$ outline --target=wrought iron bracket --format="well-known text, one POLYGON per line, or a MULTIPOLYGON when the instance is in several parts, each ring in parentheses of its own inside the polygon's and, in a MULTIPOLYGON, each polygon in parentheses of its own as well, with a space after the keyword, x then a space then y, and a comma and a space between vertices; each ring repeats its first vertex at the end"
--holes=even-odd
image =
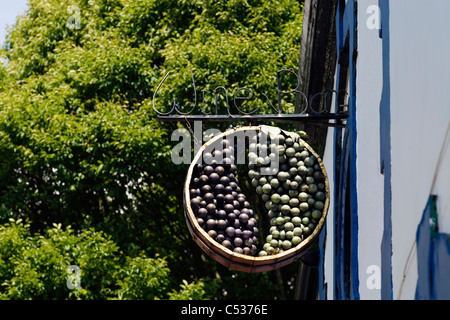
POLYGON ((174 115, 157 115, 157 118, 161 121, 171 122, 184 121, 220 122, 231 121, 244 121, 250 123, 254 123, 262 121, 285 122, 313 122, 318 125, 323 126, 336 127, 341 128, 345 127, 342 121, 348 118, 348 113, 329 113, 327 114, 270 114, 248 115, 174 115), (335 122, 328 122, 331 120, 335 120, 335 122))

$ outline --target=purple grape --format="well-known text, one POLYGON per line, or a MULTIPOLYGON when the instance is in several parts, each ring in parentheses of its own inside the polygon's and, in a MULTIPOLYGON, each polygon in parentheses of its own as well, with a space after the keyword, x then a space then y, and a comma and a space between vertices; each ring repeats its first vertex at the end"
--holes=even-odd
POLYGON ((201 195, 200 189, 198 188, 194 188, 190 190, 190 195, 193 199, 194 198, 201 195))
POLYGON ((232 250, 232 244, 229 240, 225 239, 226 240, 223 240, 221 244, 225 247, 231 250, 232 250))
POLYGON ((216 184, 215 188, 214 189, 215 193, 218 194, 222 194, 225 188, 223 184, 216 184))
POLYGON ((237 253, 244 254, 244 252, 243 248, 239 247, 236 247, 232 250, 237 253))
POLYGON ((233 162, 230 157, 226 157, 222 160, 224 161, 222 162, 225 169, 228 170, 230 169, 230 167, 233 163, 233 162))
POLYGON ((220 230, 224 230, 227 226, 227 222, 225 220, 221 219, 220 218, 217 222, 217 228, 220 230))
POLYGON ((225 170, 223 166, 218 165, 215 169, 215 173, 216 173, 220 176, 222 176, 225 172, 225 170))
POLYGON ((249 216, 247 214, 243 213, 242 212, 239 216, 239 220, 241 223, 242 224, 246 224, 248 222, 249 218, 249 216))
POLYGON ((209 179, 212 184, 217 184, 219 182, 220 178, 218 174, 216 173, 212 173, 209 175, 209 179))
POLYGON ((223 138, 225 139, 222 139, 222 144, 223 148, 228 148, 230 146, 230 142, 227 138, 223 138))
POLYGON ((230 158, 231 155, 232 157, 232 150, 228 148, 224 148, 226 149, 223 149, 223 156, 226 158, 230 158))
POLYGON ((230 226, 231 227, 226 228, 225 233, 226 231, 226 234, 230 237, 234 237, 235 235, 235 230, 234 228, 230 226))
POLYGON ((229 178, 226 176, 222 176, 219 181, 220 181, 221 184, 225 186, 229 186, 228 185, 230 182, 230 178, 229 178))
POLYGON ((237 247, 241 247, 243 245, 243 241, 242 238, 238 237, 235 237, 234 240, 234 245, 237 247))
POLYGON ((209 165, 205 167, 204 167, 203 171, 205 175, 209 176, 211 174, 214 172, 214 168, 210 165, 209 165))
POLYGON ((216 239, 217 235, 217 232, 214 230, 210 230, 209 229, 208 234, 211 238, 216 239))
POLYGON ((220 161, 223 157, 223 151, 216 149, 212 154, 214 158, 220 161))
POLYGON ((237 183, 232 181, 229 183, 229 186, 231 186, 233 190, 234 191, 235 191, 237 187, 237 183))
POLYGON ((224 195, 220 193, 216 195, 215 198, 217 206, 218 207, 222 207, 224 203, 224 195))
POLYGON ((213 203, 214 197, 214 195, 213 194, 209 192, 210 193, 206 193, 203 197, 204 200, 209 204, 209 203, 213 203))
POLYGON ((226 212, 229 213, 233 212, 234 208, 235 207, 231 204, 225 204, 224 207, 223 207, 226 212))
POLYGON ((248 230, 244 230, 242 233, 242 237, 245 239, 249 239, 252 235, 252 231, 248 230))
POLYGON ((205 163, 211 163, 212 159, 212 155, 211 152, 207 152, 203 153, 203 159, 205 163))
POLYGON ((249 219, 246 226, 248 230, 253 230, 253 227, 255 227, 255 223, 250 219, 249 219))
POLYGON ((234 213, 234 209, 232 212, 228 213, 227 218, 227 219, 230 223, 234 221, 236 218, 236 214, 234 213))
POLYGON ((213 214, 215 213, 216 207, 213 203, 211 203, 207 205, 206 208, 208 212, 208 213, 213 214))
POLYGON ((225 240, 225 236, 222 234, 218 234, 216 238, 216 242, 217 240, 220 244, 221 243, 225 240))
POLYGON ((207 216, 208 212, 209 211, 205 208, 200 208, 198 211, 198 217, 203 218, 205 218, 207 216))
POLYGON ((217 224, 216 220, 212 219, 208 219, 206 222, 206 225, 208 229, 212 229, 216 228, 217 224))
POLYGON ((201 185, 199 177, 195 177, 191 182, 191 186, 194 188, 196 188, 200 187, 200 183, 201 185))
POLYGON ((226 204, 233 204, 234 198, 231 194, 227 194, 226 196, 225 194, 224 200, 226 204))
POLYGON ((201 198, 196 198, 198 197, 191 199, 191 206, 194 211, 198 211, 198 210, 200 207, 201 198))
POLYGON ((201 185, 205 185, 208 181, 209 180, 207 175, 201 175, 199 178, 199 182, 201 185))
POLYGON ((229 194, 233 193, 231 192, 233 191, 231 186, 226 186, 224 190, 224 193, 229 194))
POLYGON ((198 174, 200 174, 202 172, 204 167, 203 164, 197 164, 195 168, 196 168, 197 175, 198 174))
POLYGON ((208 193, 212 192, 212 189, 210 185, 204 185, 201 187, 201 191, 202 195, 204 195, 208 193))
POLYGON ((223 219, 224 221, 227 217, 227 215, 225 211, 223 210, 218 210, 216 214, 216 217, 219 219, 223 219))
POLYGON ((253 240, 251 238, 248 238, 244 239, 244 244, 245 246, 250 248, 253 244, 253 240))

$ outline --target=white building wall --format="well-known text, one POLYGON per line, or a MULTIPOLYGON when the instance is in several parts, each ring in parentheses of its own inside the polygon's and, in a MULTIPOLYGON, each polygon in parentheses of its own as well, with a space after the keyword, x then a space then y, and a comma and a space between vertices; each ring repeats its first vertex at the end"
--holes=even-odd
MULTIPOLYGON (((450 234, 450 56, 450 18, 450 0, 398 0, 389 2, 390 19, 389 24, 389 45, 390 74, 388 78, 390 85, 391 139, 392 235, 392 299, 414 299, 418 275, 415 243, 417 229, 430 193, 438 195, 437 207, 439 231, 450 234)), ((381 299, 381 294, 374 274, 381 265, 381 243, 384 225, 384 177, 380 172, 380 106, 383 82, 383 69, 382 40, 377 29, 370 28, 374 11, 368 11, 368 7, 378 5, 378 0, 358 0, 358 8, 356 90, 356 120, 357 126, 356 155, 358 219, 358 266, 360 299, 381 299)), ((325 245, 324 274, 327 287, 327 299, 333 299, 334 287, 334 222, 334 202, 332 197, 327 219, 327 235, 325 245)), ((327 169, 331 186, 335 183, 333 174, 334 160, 334 128, 329 128, 323 161, 327 169)))
POLYGON ((381 253, 380 249, 383 231, 383 218, 384 214, 383 203, 384 178, 380 171, 380 117, 379 110, 383 82, 382 77, 382 43, 377 26, 377 19, 379 22, 379 13, 373 10, 378 8, 378 0, 363 0, 358 2, 358 53, 356 73, 356 110, 357 138, 356 145, 358 222, 358 266, 360 299, 364 300, 371 299, 380 299, 381 253))
MULTIPOLYGON (((450 9, 450 0, 440 0, 424 1, 418 0, 390 1, 390 48, 391 124, 392 194, 392 242, 393 250, 392 265, 393 299, 413 299, 417 281, 417 260, 414 249, 417 228, 430 192, 432 180, 450 117, 450 38, 448 34, 450 23, 448 16, 450 9)), ((448 192, 445 196, 450 197, 448 192)))
MULTIPOLYGON (((335 158, 334 145, 334 133, 335 129, 330 127, 327 134, 326 146, 322 160, 327 172, 328 179, 330 183, 330 202, 326 220, 326 237, 324 243, 324 247, 325 251, 324 256, 324 281, 327 289, 325 299, 328 300, 333 300, 334 286, 334 234, 335 230, 334 225, 335 218, 334 203, 335 199, 334 194, 334 183, 335 179, 334 174, 334 162, 335 158)), ((333 99, 332 105, 334 105, 334 101, 333 99)))
POLYGON ((438 195, 436 207, 438 215, 439 231, 443 233, 450 234, 450 120, 449 122, 445 138, 442 147, 435 173, 435 180, 432 184, 431 193, 438 195))

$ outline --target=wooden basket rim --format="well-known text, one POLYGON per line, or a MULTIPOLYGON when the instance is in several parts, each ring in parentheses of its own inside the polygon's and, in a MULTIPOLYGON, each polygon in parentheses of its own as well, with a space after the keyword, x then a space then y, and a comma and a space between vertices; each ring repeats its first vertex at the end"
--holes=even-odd
POLYGON ((317 225, 311 234, 305 239, 301 241, 298 245, 280 253, 264 256, 253 256, 245 255, 240 253, 234 252, 223 246, 209 236, 205 230, 201 228, 190 205, 190 183, 195 166, 202 155, 205 148, 223 137, 230 135, 237 131, 256 130, 261 130, 261 126, 247 126, 243 127, 238 127, 230 129, 213 137, 202 146, 194 157, 188 170, 184 188, 184 197, 185 217, 187 222, 191 224, 194 230, 189 230, 192 235, 192 231, 196 234, 198 238, 194 237, 194 241, 199 242, 198 237, 207 246, 212 250, 206 253, 211 256, 211 251, 230 261, 230 268, 233 263, 242 264, 251 267, 265 266, 282 262, 289 259, 300 257, 303 252, 302 250, 309 248, 321 231, 325 222, 330 201, 329 196, 329 183, 327 174, 325 168, 321 159, 318 155, 307 142, 300 138, 306 147, 316 158, 324 175, 326 196, 322 211, 322 215, 317 225))

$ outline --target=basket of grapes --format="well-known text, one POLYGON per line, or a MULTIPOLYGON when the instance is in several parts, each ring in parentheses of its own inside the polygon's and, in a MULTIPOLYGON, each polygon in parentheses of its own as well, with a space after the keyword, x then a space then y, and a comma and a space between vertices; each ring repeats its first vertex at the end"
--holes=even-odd
POLYGON ((324 224, 329 204, 329 184, 325 168, 319 156, 297 133, 289 132, 269 126, 235 128, 215 136, 203 145, 195 156, 188 170, 183 195, 186 222, 190 233, 195 242, 212 258, 223 265, 235 270, 247 272, 261 272, 270 271, 284 266, 294 261, 307 251, 317 238, 324 224), (238 172, 238 166, 244 166, 247 183, 262 205, 263 210, 256 210, 256 203, 250 203, 250 195, 244 193, 238 172))

